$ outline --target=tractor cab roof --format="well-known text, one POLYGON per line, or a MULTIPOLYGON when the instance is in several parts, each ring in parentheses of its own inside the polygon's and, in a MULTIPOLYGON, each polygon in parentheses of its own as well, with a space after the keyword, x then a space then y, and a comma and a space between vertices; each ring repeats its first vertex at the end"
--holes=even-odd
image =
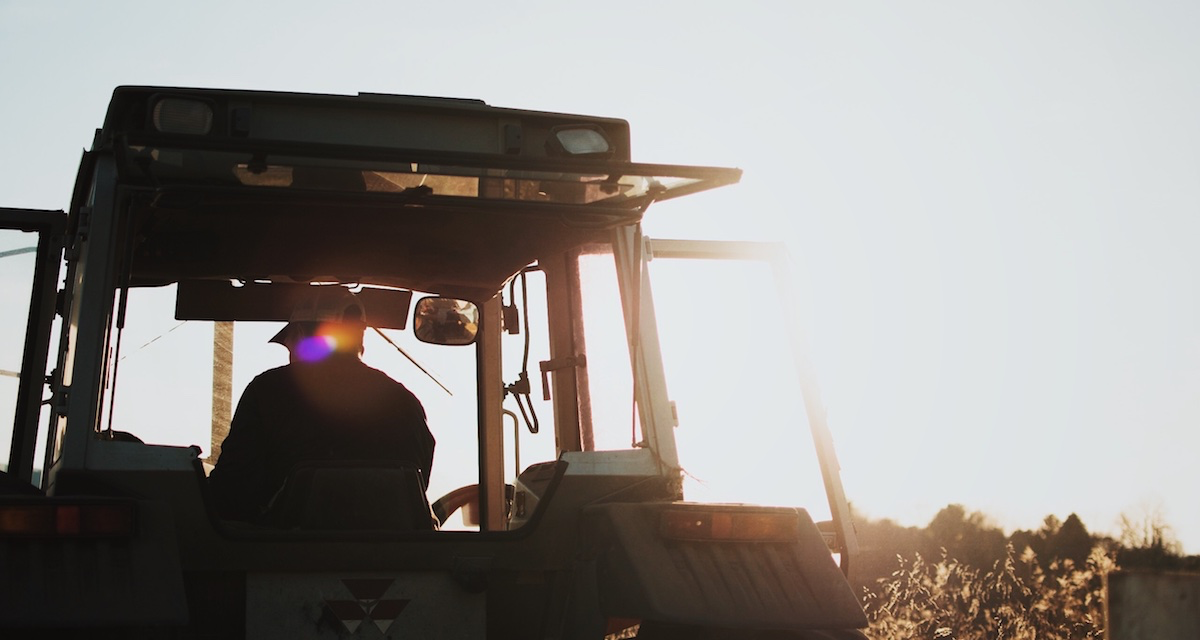
POLYGON ((128 277, 130 286, 153 286, 185 281, 295 282, 334 281, 423 290, 477 301, 488 299, 513 275, 542 256, 605 237, 610 229, 639 221, 650 203, 735 182, 741 177, 737 169, 631 163, 628 123, 618 119, 496 108, 479 101, 365 94, 348 96, 122 86, 116 90, 94 149, 113 153, 133 228, 128 277))

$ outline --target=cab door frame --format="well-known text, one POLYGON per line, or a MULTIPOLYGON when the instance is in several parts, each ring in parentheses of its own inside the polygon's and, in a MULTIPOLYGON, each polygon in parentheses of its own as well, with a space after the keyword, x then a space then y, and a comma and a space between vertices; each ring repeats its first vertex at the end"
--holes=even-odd
POLYGON ((801 329, 799 306, 792 281, 787 249, 782 242, 656 239, 647 237, 645 241, 646 262, 657 259, 733 260, 766 262, 771 269, 779 298, 790 327, 797 329, 786 333, 799 379, 800 389, 833 521, 834 533, 827 541, 830 550, 840 555, 840 569, 849 576, 852 558, 857 557, 859 549, 848 503, 840 476, 840 470, 814 366, 810 359, 806 338, 801 329))
POLYGON ((35 266, 31 285, 27 321, 8 463, 8 475, 32 484, 39 423, 44 390, 47 384, 46 371, 53 318, 56 312, 56 303, 67 219, 63 211, 5 208, 0 208, 0 229, 37 233, 35 266))

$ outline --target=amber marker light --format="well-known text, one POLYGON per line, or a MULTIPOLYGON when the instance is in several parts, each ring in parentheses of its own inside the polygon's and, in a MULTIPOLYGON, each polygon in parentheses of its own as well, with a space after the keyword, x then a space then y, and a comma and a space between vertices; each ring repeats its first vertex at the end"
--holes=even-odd
POLYGON ((0 503, 0 537, 78 538, 95 537, 131 537, 136 531, 135 507, 133 502, 86 503, 39 502, 38 501, 0 503))
POLYGON ((799 520, 796 514, 783 512, 747 512, 712 510, 686 510, 674 509, 662 512, 660 519, 660 533, 664 538, 675 540, 710 541, 774 542, 795 541, 799 536, 799 520))

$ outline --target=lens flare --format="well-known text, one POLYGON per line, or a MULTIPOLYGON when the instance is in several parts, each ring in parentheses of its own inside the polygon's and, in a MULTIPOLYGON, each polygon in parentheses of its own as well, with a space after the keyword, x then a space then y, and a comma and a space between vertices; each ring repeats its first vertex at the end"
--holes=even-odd
POLYGON ((302 339, 296 346, 296 355, 301 361, 308 362, 316 362, 324 359, 334 352, 336 345, 336 341, 333 336, 323 335, 317 335, 302 339))

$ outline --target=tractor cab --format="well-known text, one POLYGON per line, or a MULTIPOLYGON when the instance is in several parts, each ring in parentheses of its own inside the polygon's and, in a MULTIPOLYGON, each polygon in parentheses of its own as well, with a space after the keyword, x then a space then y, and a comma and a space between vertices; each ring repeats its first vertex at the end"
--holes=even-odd
POLYGON ((738 182, 736 169, 634 163, 624 120, 498 108, 480 101, 366 94, 347 96, 121 86, 81 167, 69 213, 0 210, 26 271, 29 304, 12 309, 25 340, 5 345, 14 362, 11 430, 0 501, 1 628, 178 629, 183 637, 633 637, 652 638, 704 632, 721 637, 858 637, 866 619, 844 576, 856 546, 824 416, 804 365, 799 370, 830 518, 818 525, 804 508, 688 502, 676 433, 680 420, 669 395, 648 265, 657 258, 763 258, 783 277, 778 246, 644 238, 640 224, 650 204, 738 182), (401 382, 420 400, 437 444, 431 473, 372 460, 323 460, 297 466, 262 517, 230 520, 216 510, 209 482, 241 393, 256 375, 288 362, 288 352, 270 340, 307 296, 336 287, 356 298, 366 315, 362 361, 401 382), (36 558, 87 558, 63 569, 17 560, 18 548, 36 548, 36 558))

